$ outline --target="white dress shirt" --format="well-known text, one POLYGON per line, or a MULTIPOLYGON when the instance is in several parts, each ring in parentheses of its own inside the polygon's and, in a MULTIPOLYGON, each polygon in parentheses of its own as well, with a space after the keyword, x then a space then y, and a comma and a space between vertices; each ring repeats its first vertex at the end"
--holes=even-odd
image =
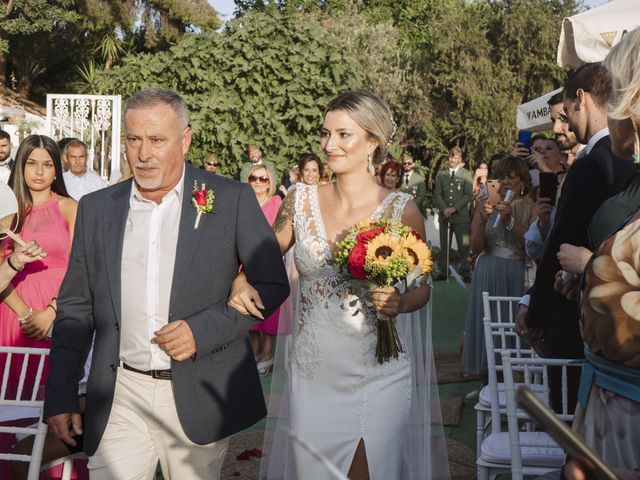
POLYGON ((597 142, 604 137, 609 135, 609 129, 605 127, 594 134, 589 140, 586 147, 585 146, 585 151, 584 155, 588 155, 597 142))
POLYGON ((133 181, 130 199, 130 207, 125 228, 121 266, 121 286, 122 314, 120 344, 120 359, 128 365, 141 370, 170 369, 170 357, 155 344, 150 343, 157 331, 168 323, 170 298, 178 237, 184 186, 184 169, 182 177, 174 188, 164 196, 159 204, 143 198, 133 181))
POLYGON ((64 182, 68 193, 74 199, 78 201, 86 194, 99 190, 108 186, 107 182, 94 171, 92 170, 87 170, 83 175, 78 176, 69 171, 63 173, 64 182))
POLYGON ((11 171, 8 167, 8 166, 1 165, 0 168, 0 181, 1 181, 8 184, 8 181, 11 171))

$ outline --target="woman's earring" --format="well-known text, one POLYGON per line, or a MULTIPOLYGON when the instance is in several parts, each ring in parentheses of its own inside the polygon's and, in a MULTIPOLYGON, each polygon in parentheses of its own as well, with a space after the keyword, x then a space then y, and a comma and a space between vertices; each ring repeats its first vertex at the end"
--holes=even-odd
POLYGON ((524 191, 525 191, 524 185, 521 186, 520 196, 523 196, 524 195, 524 191))
POLYGON ((375 169, 373 165, 371 152, 368 152, 367 156, 368 162, 368 171, 372 177, 373 176, 375 175, 375 169))

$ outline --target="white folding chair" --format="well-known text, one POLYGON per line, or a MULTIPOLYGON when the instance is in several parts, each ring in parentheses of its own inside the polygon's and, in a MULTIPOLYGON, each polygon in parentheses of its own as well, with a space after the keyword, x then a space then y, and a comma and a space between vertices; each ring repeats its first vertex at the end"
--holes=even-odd
POLYGON ((44 399, 38 394, 46 357, 49 355, 49 349, 0 346, 0 354, 6 354, 0 392, 0 423, 0 433, 35 435, 33 447, 31 455, 21 455, 9 453, 0 453, 1 460, 29 462, 28 480, 35 480, 39 478, 41 460, 47 428, 46 424, 42 422, 42 410, 44 399), (12 365, 19 365, 20 371, 19 383, 15 392, 9 391, 8 384, 12 365), (36 375, 32 385, 25 385, 25 379, 29 365, 36 366, 36 375), (36 424, 26 427, 17 426, 10 423, 31 418, 38 419, 36 424))
POLYGON ((549 367, 560 367, 562 380, 562 413, 558 415, 561 420, 569 422, 573 420, 573 415, 569 413, 568 384, 568 368, 582 369, 583 361, 570 359, 512 358, 507 350, 501 354, 505 387, 504 391, 507 408, 507 416, 508 432, 491 433, 482 443, 481 454, 477 462, 479 469, 479 478, 482 480, 499 473, 510 472, 513 479, 520 480, 525 474, 538 476, 561 468, 564 462, 564 452, 551 438, 546 432, 534 431, 523 431, 519 421, 527 416, 517 409, 515 394, 516 385, 513 378, 514 368, 523 372, 524 384, 530 388, 534 386, 538 389, 537 394, 549 406, 549 367), (543 390, 541 395, 539 387, 543 390))
POLYGON ((535 352, 515 333, 514 328, 520 297, 491 296, 486 290, 483 294, 483 322, 487 360, 488 384, 481 389, 477 403, 475 407, 477 418, 476 430, 477 450, 477 456, 479 457, 481 444, 486 434, 487 424, 486 415, 491 413, 491 432, 500 432, 500 424, 503 416, 506 416, 506 404, 504 394, 504 384, 498 381, 498 372, 502 370, 499 354, 503 351, 507 351, 516 358, 531 358, 536 356, 535 352))

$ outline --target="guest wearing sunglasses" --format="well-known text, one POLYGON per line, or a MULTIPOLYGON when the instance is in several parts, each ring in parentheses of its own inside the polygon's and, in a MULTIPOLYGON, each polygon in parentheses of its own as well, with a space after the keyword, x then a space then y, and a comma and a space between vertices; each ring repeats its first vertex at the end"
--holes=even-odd
MULTIPOLYGON (((278 323, 280 315, 280 308, 268 318, 254 327, 249 333, 251 344, 256 361, 259 374, 264 377, 272 368, 275 336, 278 332, 278 323)), ((273 225, 282 201, 279 196, 275 195, 276 185, 271 170, 264 165, 252 165, 248 172, 248 182, 254 190, 256 197, 269 224, 273 225)))
POLYGON ((215 153, 211 153, 213 154, 208 155, 203 163, 202 168, 208 172, 215 174, 217 173, 217 169, 219 164, 219 161, 217 156, 215 153))

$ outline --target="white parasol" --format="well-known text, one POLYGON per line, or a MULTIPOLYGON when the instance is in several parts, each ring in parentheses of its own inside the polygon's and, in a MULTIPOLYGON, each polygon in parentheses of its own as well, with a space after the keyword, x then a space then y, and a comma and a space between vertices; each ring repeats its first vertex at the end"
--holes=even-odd
POLYGON ((640 26, 640 0, 612 0, 605 4, 570 17, 564 18, 557 53, 557 62, 560 67, 576 68, 584 64, 603 60, 614 45, 619 42, 624 34, 640 26))

